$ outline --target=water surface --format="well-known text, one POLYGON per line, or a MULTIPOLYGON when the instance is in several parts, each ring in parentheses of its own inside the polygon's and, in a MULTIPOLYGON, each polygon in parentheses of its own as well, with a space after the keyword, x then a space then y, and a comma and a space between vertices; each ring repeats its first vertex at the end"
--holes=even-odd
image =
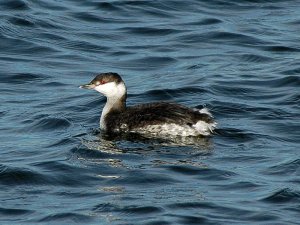
POLYGON ((300 3, 296 1, 220 1, 173 0, 161 1, 83 1, 9 0, 0 2, 0 101, 0 155, 0 224, 9 224, 297 224, 299 219, 300 183, 300 128, 300 62, 300 3), (128 105, 156 101, 173 101, 192 107, 209 107, 218 122, 218 133, 211 138, 206 138, 170 141, 141 139, 133 137, 104 137, 98 132, 99 118, 105 99, 95 92, 78 89, 78 85, 89 82, 98 72, 120 72, 128 87, 128 105))

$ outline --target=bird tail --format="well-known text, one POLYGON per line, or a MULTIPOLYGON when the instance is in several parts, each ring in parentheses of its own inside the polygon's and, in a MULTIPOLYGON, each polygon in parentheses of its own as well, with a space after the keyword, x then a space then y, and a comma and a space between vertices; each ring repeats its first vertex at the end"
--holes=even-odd
MULTIPOLYGON (((195 124, 192 126, 202 135, 207 136, 213 133, 214 133, 215 127, 216 129, 217 123, 215 121, 209 122, 207 122, 200 120, 195 124)), ((200 113, 205 114, 213 118, 212 114, 211 114, 207 108, 202 108, 204 109, 199 110, 200 113)))

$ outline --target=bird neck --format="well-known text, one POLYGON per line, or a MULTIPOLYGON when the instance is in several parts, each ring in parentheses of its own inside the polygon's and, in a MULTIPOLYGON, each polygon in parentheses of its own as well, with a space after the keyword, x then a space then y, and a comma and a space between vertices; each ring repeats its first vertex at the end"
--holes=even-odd
POLYGON ((106 130, 106 123, 105 119, 108 114, 111 113, 116 113, 124 111, 126 108, 126 99, 127 95, 126 93, 121 97, 107 97, 107 101, 104 108, 103 109, 100 120, 100 128, 104 130, 106 130))

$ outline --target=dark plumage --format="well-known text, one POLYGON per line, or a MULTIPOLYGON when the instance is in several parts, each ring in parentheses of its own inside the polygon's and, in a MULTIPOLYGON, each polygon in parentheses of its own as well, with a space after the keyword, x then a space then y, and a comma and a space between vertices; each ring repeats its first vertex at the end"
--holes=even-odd
POLYGON ((112 132, 115 130, 124 131, 128 131, 143 127, 149 125, 163 124, 165 123, 169 124, 173 123, 181 125, 186 125, 191 126, 201 120, 209 123, 213 123, 213 118, 207 114, 201 113, 200 112, 178 104, 174 103, 162 102, 157 103, 149 103, 126 108, 126 110, 120 111, 113 111, 104 118, 106 122, 107 126, 107 131, 112 132))
POLYGON ((122 79, 119 74, 111 72, 107 73, 102 73, 98 75, 89 83, 94 84, 96 85, 99 81, 100 83, 115 82, 116 84, 120 84, 118 83, 122 82, 122 79))

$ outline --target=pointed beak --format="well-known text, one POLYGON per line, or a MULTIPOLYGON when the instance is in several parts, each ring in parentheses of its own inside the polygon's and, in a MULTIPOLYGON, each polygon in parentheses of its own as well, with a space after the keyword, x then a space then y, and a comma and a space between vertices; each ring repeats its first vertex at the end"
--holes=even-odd
POLYGON ((89 83, 91 84, 86 84, 79 86, 79 88, 86 89, 94 89, 96 85, 89 83))

